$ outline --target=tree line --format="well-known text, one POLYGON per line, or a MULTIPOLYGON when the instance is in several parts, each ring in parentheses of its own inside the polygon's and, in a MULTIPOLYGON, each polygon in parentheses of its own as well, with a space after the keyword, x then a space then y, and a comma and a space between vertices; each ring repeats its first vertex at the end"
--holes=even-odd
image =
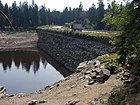
MULTIPOLYGON (((56 10, 50 11, 50 9, 47 9, 43 4, 41 7, 37 7, 39 6, 33 2, 35 1, 33 0, 31 5, 29 5, 27 1, 22 2, 21 4, 21 1, 18 7, 16 2, 15 0, 12 4, 12 6, 8 6, 7 2, 4 6, 1 1, 1 0, 0 1, 0 10, 2 11, 8 16, 12 23, 15 28, 20 27, 26 28, 29 27, 35 27, 45 25, 64 25, 65 23, 69 23, 74 21, 79 22, 86 23, 85 27, 88 28, 93 28, 99 30, 105 29, 105 26, 103 22, 101 21, 103 18, 106 10, 104 8, 104 4, 102 0, 99 0, 98 7, 97 9, 94 4, 87 10, 84 10, 83 7, 82 3, 79 4, 79 7, 75 8, 67 7, 66 6, 62 12, 56 10)), ((4 18, 2 17, 0 17, 0 27, 3 28, 8 25, 4 18)))

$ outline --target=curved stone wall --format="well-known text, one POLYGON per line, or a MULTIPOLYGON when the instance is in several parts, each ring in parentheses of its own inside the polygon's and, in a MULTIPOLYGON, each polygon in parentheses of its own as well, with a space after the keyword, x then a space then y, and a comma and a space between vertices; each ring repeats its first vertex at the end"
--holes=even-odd
POLYGON ((74 37, 73 36, 69 36, 65 35, 46 31, 42 30, 37 30, 37 31, 39 38, 37 45, 38 45, 38 48, 44 51, 61 64, 69 70, 75 72, 76 68, 81 62, 93 59, 100 55, 106 54, 107 53, 111 53, 112 51, 112 46, 107 42, 110 40, 104 39, 99 38, 99 42, 96 37, 96 40, 98 41, 91 41, 74 37))

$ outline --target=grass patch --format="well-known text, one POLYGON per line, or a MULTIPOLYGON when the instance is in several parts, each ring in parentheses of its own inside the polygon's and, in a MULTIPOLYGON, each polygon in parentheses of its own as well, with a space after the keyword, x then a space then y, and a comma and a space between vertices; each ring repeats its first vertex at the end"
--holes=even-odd
POLYGON ((78 31, 74 32, 73 31, 72 33, 70 28, 64 28, 56 29, 58 28, 53 28, 53 25, 44 25, 46 26, 41 26, 37 27, 37 29, 48 30, 48 31, 52 31, 56 32, 57 31, 59 33, 71 33, 69 34, 74 33, 74 35, 79 35, 80 34, 81 35, 90 36, 103 37, 112 38, 118 35, 120 33, 116 32, 76 32, 78 31))
POLYGON ((106 68, 109 69, 111 73, 118 72, 124 70, 124 69, 121 64, 120 64, 118 60, 120 57, 117 53, 113 53, 111 54, 107 54, 100 56, 99 55, 96 59, 98 60, 105 65, 106 68))
POLYGON ((36 29, 46 31, 53 33, 64 35, 78 38, 82 39, 86 39, 86 40, 98 42, 106 44, 113 44, 113 42, 114 38, 119 34, 116 32, 76 32, 78 31, 74 32, 70 29, 68 28, 62 28, 58 29, 60 28, 56 29, 58 28, 52 28, 55 26, 51 26, 45 25, 47 26, 41 26, 36 29))

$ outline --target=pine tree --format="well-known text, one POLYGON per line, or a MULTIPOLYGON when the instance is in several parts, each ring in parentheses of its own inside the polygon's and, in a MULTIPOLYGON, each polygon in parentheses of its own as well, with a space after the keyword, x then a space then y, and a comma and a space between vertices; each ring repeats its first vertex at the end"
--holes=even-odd
POLYGON ((116 44, 116 49, 121 56, 120 58, 120 62, 127 68, 125 69, 128 69, 133 76, 133 77, 138 76, 140 76, 140 65, 139 67, 140 61, 140 4, 139 0, 133 0, 131 4, 129 5, 130 9, 129 7, 128 17, 129 17, 127 21, 128 21, 128 22, 125 28, 124 29, 123 33, 119 36, 117 41, 116 44))
POLYGON ((104 7, 103 0, 99 0, 98 4, 99 6, 97 9, 97 18, 96 22, 97 20, 96 29, 99 30, 103 30, 105 27, 104 22, 103 24, 102 20, 104 17, 105 12, 104 7))

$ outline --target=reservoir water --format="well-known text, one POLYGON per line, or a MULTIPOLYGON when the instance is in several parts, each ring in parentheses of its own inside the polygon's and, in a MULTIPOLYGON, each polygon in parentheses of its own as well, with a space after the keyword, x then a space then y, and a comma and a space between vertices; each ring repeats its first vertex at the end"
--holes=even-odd
POLYGON ((56 82, 57 81, 62 80, 62 79, 70 74, 72 74, 66 70, 60 65, 51 60, 46 54, 42 52, 37 50, 33 51, 27 51, 17 50, 15 51, 1 51, 0 54, 0 85, 4 86, 7 90, 8 95, 9 94, 26 93, 31 93, 41 89, 56 82), (51 64, 47 62, 51 62, 53 64, 51 64), (56 68, 58 69, 55 69, 56 68))

